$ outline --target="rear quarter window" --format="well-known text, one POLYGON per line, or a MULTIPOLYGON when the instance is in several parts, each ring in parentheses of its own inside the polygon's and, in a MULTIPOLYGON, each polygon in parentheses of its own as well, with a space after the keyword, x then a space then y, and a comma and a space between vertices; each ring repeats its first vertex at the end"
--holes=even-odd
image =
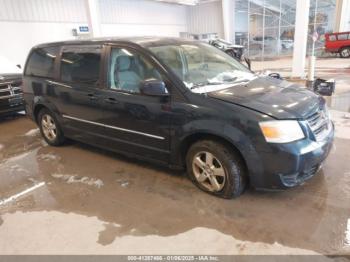
POLYGON ((55 77, 54 76, 54 70, 55 60, 59 53, 60 49, 58 46, 56 47, 55 47, 38 48, 31 52, 24 74, 28 76, 51 78, 55 77))

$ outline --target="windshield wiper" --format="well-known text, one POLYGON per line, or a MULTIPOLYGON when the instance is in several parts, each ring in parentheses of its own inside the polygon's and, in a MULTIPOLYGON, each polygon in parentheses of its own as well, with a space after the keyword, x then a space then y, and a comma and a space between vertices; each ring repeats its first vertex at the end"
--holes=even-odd
POLYGON ((196 88, 205 86, 214 85, 218 85, 227 84, 235 82, 236 79, 237 81, 237 78, 235 77, 231 78, 228 78, 223 81, 220 82, 208 81, 200 83, 194 85, 190 88, 191 90, 196 88))
POLYGON ((191 90, 197 88, 210 85, 214 85, 225 84, 222 82, 202 82, 204 83, 199 83, 194 85, 191 87, 190 88, 191 90))

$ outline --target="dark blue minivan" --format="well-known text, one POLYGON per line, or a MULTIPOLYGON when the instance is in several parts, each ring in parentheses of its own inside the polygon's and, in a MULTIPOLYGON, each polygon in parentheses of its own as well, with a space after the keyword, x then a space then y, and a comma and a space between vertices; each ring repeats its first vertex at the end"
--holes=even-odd
POLYGON ((49 145, 60 146, 67 137, 137 158, 150 160, 174 168, 186 168, 189 177, 200 189, 217 196, 227 198, 238 197, 248 184, 256 188, 277 189, 297 186, 316 174, 330 151, 333 141, 334 127, 330 119, 324 99, 313 92, 289 82, 255 74, 235 59, 214 47, 201 42, 172 38, 138 37, 137 38, 99 39, 60 42, 38 45, 31 50, 24 69, 23 88, 27 114, 39 125, 42 134, 49 145))

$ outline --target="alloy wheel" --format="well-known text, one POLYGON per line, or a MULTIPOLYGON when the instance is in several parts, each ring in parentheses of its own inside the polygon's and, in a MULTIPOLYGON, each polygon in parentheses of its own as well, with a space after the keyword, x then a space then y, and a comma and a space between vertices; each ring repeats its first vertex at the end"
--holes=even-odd
POLYGON ((53 141, 56 139, 57 135, 57 128, 54 120, 50 115, 46 114, 45 113, 42 117, 41 122, 43 132, 45 136, 48 140, 53 141))
POLYGON ((204 187, 211 192, 218 192, 223 189, 226 181, 226 172, 223 166, 216 156, 209 152, 204 151, 196 154, 192 161, 192 167, 193 173, 198 183, 204 187))
POLYGON ((341 51, 343 57, 350 57, 350 49, 348 48, 346 48, 341 51))

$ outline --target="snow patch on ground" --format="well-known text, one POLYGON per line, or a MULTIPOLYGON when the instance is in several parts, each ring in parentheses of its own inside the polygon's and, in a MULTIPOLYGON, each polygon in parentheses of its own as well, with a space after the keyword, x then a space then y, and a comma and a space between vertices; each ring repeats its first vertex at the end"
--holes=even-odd
POLYGON ((347 229, 345 233, 345 244, 346 246, 350 247, 350 217, 347 222, 347 229))
MULTIPOLYGON (((78 214, 53 211, 39 211, 35 212, 24 212, 8 213, 1 216, 3 222, 0 228, 0 245, 2 254, 33 254, 37 255, 58 254, 120 254, 165 255, 187 254, 200 255, 256 255, 260 254, 269 255, 320 255, 319 253, 306 249, 289 247, 276 242, 272 244, 259 242, 243 241, 213 229, 202 227, 198 227, 183 231, 173 235, 165 236, 153 234, 143 235, 117 235, 109 245, 102 245, 97 241, 106 230, 105 223, 96 217, 89 217, 78 214)), ((332 261, 332 257, 320 256, 317 261, 332 261)), ((129 225, 116 225, 121 228, 129 225)))
POLYGON ((40 160, 47 161, 59 160, 60 158, 60 157, 52 153, 48 153, 50 154, 45 154, 39 155, 38 159, 40 160))
POLYGON ((32 129, 27 132, 27 134, 26 132, 24 136, 28 136, 32 137, 38 135, 40 131, 39 128, 35 128, 37 129, 32 129))
POLYGON ((85 184, 90 186, 94 186, 98 188, 100 188, 104 185, 103 181, 99 179, 86 177, 87 176, 82 177, 77 175, 59 174, 52 174, 52 177, 63 180, 69 184, 78 183, 85 184))
POLYGON ((15 164, 8 167, 8 172, 11 173, 28 173, 28 171, 23 168, 19 165, 17 164, 15 164))
POLYGON ((117 183, 121 185, 123 187, 128 187, 130 183, 129 182, 129 181, 119 179, 118 181, 117 179, 117 183))
POLYGON ((334 123, 335 127, 335 137, 341 138, 344 139, 350 139, 350 113, 334 110, 330 110, 331 118, 334 123))

